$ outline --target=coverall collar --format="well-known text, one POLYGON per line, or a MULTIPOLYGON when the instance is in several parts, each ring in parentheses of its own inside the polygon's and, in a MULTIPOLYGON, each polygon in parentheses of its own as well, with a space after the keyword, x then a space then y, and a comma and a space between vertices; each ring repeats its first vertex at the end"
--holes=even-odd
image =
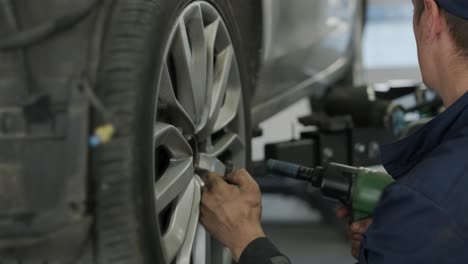
MULTIPOLYGON (((396 179, 400 178, 408 172, 423 159, 428 154, 438 146, 445 140, 455 137, 461 132, 461 130, 468 127, 468 92, 455 102, 455 103, 438 116, 429 122, 418 131, 404 139, 394 143, 381 146, 381 153, 383 164, 388 173, 396 179)), ((459 146, 462 147, 468 147, 468 146, 459 146)))

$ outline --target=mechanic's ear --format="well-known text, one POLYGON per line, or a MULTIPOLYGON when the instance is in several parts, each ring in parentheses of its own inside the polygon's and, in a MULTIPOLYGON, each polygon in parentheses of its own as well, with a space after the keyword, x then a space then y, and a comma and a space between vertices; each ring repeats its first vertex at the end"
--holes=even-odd
POLYGON ((446 24, 442 14, 439 7, 435 1, 433 0, 424 0, 425 11, 424 11, 427 18, 425 25, 423 25, 426 29, 427 34, 426 37, 427 40, 430 41, 434 40, 441 32, 446 24))

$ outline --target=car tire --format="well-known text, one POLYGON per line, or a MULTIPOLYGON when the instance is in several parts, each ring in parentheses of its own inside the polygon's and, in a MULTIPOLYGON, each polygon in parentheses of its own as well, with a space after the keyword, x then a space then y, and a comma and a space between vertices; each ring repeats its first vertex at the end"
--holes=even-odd
MULTIPOLYGON (((245 166, 250 154, 249 92, 252 88, 247 73, 245 53, 240 47, 240 35, 228 0, 206 1, 170 0, 121 0, 115 2, 107 20, 97 81, 96 93, 111 114, 116 130, 115 137, 107 144, 99 147, 92 152, 91 170, 96 221, 93 232, 95 255, 98 263, 190 263, 191 260, 168 257, 163 226, 172 225, 172 214, 177 208, 180 197, 165 208, 158 208, 158 181, 164 176, 174 157, 163 157, 169 161, 161 162, 162 156, 175 154, 169 148, 192 148, 193 164, 185 163, 192 171, 203 148, 210 144, 215 148, 215 140, 223 140, 227 133, 240 142, 235 150, 218 153, 217 159, 223 162, 240 157, 234 164, 235 168, 245 166), (237 67, 238 80, 227 80, 230 89, 240 89, 240 97, 235 116, 222 130, 214 132, 218 121, 212 124, 212 130, 197 126, 193 135, 182 127, 181 119, 207 112, 199 103, 193 103, 194 111, 186 111, 186 116, 176 115, 168 103, 161 86, 165 69, 177 72, 181 67, 168 64, 167 51, 177 44, 170 43, 180 28, 179 23, 182 15, 190 16, 201 11, 204 30, 211 25, 213 19, 220 20, 218 27, 225 28, 226 34, 215 39, 223 39, 232 45, 233 65, 237 67), (160 154, 155 148, 159 142, 158 133, 163 130, 177 135, 176 140, 187 140, 182 146, 162 146, 160 154), (200 134, 207 138, 203 143, 200 134), (186 9, 195 7, 194 12, 186 9), (159 214, 164 214, 165 221, 159 214)), ((220 53, 213 55, 213 78, 219 77, 216 71, 220 58, 220 53)), ((209 257, 220 253, 211 251, 207 242, 208 252, 206 263, 223 263, 209 257)), ((93 113, 93 126, 103 123, 100 113, 93 113)), ((199 122, 208 124, 211 117, 209 109, 207 117, 194 117, 199 122)), ((194 198, 200 190, 191 179, 187 186, 193 186, 194 198)), ((173 94, 178 101, 184 93, 179 90, 173 94)), ((227 91, 220 113, 224 110, 229 95, 227 91)), ((171 76, 175 86, 182 85, 176 77, 171 76)), ((195 41, 188 31, 190 46, 195 41)), ((195 48, 190 47, 195 57, 195 48)), ((196 205, 191 210, 198 210, 196 205)), ((193 187, 183 187, 187 190, 193 187)))

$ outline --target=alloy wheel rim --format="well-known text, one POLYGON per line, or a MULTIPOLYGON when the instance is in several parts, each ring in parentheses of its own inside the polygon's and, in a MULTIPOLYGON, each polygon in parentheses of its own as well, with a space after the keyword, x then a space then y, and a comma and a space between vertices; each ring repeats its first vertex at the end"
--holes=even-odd
MULTIPOLYGON (((219 12, 211 5, 202 1, 196 1, 187 6, 176 20, 167 43, 158 87, 157 109, 153 143, 155 158, 154 183, 156 212, 160 224, 161 246, 166 263, 205 263, 206 254, 197 257, 193 255, 192 249, 204 244, 203 235, 196 235, 204 232, 198 224, 200 195, 202 183, 195 171, 202 156, 226 163, 230 162, 235 169, 245 166, 245 125, 241 81, 234 47, 227 28, 219 12)), ((223 260, 213 260, 216 264, 223 260)))

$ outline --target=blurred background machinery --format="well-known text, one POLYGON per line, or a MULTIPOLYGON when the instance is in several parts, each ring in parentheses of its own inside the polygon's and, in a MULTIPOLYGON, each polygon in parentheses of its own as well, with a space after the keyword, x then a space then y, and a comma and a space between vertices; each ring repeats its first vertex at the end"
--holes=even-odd
MULTIPOLYGON (((378 148, 379 143, 394 141, 399 137, 398 133, 394 134, 389 130, 379 130, 375 127, 359 127, 359 120, 349 120, 354 122, 352 127, 347 126, 345 118, 334 119, 336 126, 330 126, 327 133, 318 133, 317 126, 310 126, 315 120, 300 117, 307 116, 311 110, 309 100, 305 99, 259 125, 263 135, 253 140, 253 158, 258 161, 268 158, 286 159, 295 156, 297 162, 310 166, 328 160, 364 166, 378 165, 380 160, 378 148), (316 150, 315 155, 303 155, 310 152, 311 148, 321 149, 321 153, 316 150), (303 157, 300 161, 296 157, 303 157), (316 144, 322 144, 319 148, 316 144)), ((333 204, 322 202, 314 191, 292 181, 283 181, 279 184, 274 184, 268 180, 261 185, 271 193, 264 196, 264 211, 263 220, 267 233, 291 259, 293 263, 301 264, 314 262, 328 264, 353 263, 348 243, 345 238, 343 224, 335 218, 330 210, 328 215, 323 213, 333 208, 333 204)), ((364 78, 361 83, 381 84, 372 86, 377 93, 384 91, 387 86, 406 86, 401 82, 389 84, 388 80, 410 80, 415 83, 422 83, 418 65, 416 47, 412 30, 413 7, 411 2, 402 0, 369 0, 366 29, 364 37, 363 51, 364 78), (392 42, 395 37, 399 39, 398 43, 392 42)), ((397 102, 408 110, 417 110, 409 106, 421 106, 421 97, 414 93, 409 96, 401 96, 397 102)), ((406 120, 410 123, 429 115, 426 107, 425 111, 407 111, 406 120)), ((407 126, 405 133, 409 133, 419 125, 416 121, 413 126, 407 126)), ((433 95, 425 89, 424 93, 433 102, 433 95)), ((439 110, 435 107, 430 110, 433 114, 439 110)), ((430 108, 435 105, 424 105, 430 108)))

